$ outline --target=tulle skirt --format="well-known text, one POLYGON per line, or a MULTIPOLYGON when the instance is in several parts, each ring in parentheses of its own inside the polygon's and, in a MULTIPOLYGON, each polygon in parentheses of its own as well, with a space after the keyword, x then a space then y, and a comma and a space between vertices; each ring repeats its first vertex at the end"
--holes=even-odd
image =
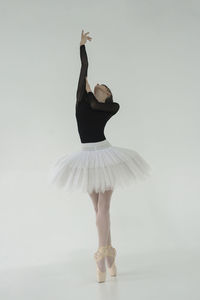
POLYGON ((151 174, 151 167, 141 156, 141 155, 134 150, 120 147, 112 145, 106 138, 105 140, 98 142, 81 143, 81 149, 73 153, 69 153, 57 158, 55 162, 50 166, 50 170, 48 176, 48 183, 51 185, 55 185, 59 188, 65 189, 69 191, 80 191, 90 193, 93 191, 98 192, 103 192, 110 189, 123 188, 127 187, 130 183, 135 183, 139 180, 146 180, 151 174))

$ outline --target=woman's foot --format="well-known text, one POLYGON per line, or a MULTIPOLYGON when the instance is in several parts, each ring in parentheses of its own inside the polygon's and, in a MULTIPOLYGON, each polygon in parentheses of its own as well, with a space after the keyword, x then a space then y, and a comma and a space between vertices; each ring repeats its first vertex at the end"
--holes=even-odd
POLYGON ((117 269, 115 264, 116 250, 115 248, 110 245, 108 245, 107 250, 106 260, 107 262, 109 272, 111 276, 116 276, 117 274, 117 269))
POLYGON ((94 257, 96 261, 97 273, 97 281, 100 282, 104 282, 106 278, 106 272, 105 261, 105 257, 107 254, 107 246, 103 246, 99 247, 97 252, 94 253, 94 257))
MULTIPOLYGON (((108 256, 107 254, 106 258, 107 266, 110 268, 111 267, 113 263, 115 258, 113 258, 115 257, 110 255, 108 256)), ((109 253, 112 253, 114 256, 114 251, 111 247, 110 249, 111 249, 109 253)))
POLYGON ((105 272, 106 270, 105 257, 103 257, 97 261, 96 262, 96 263, 98 267, 101 272, 105 272))

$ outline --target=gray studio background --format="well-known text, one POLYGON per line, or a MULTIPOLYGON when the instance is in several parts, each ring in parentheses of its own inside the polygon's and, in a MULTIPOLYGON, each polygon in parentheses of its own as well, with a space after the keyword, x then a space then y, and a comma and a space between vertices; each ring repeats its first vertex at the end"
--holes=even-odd
MULTIPOLYGON (((48 185, 47 178, 50 165, 56 158, 66 153, 72 153, 81 149, 75 117, 75 98, 81 64, 79 46, 82 29, 92 37, 92 41, 87 41, 86 48, 89 62, 88 77, 92 90, 97 83, 108 85, 112 91, 114 99, 120 104, 120 111, 106 124, 105 135, 111 144, 136 150, 149 162, 153 171, 151 178, 123 190, 114 191, 111 202, 111 233, 113 246, 118 250, 119 260, 129 254, 132 262, 142 255, 148 261, 153 253, 157 256, 167 253, 197 253, 200 246, 199 191, 199 108, 199 74, 200 64, 199 59, 200 43, 199 38, 200 6, 198 1, 61 1, 1 1, 0 17, 1 31, 0 76, 0 132, 1 136, 0 157, 0 245, 0 267, 2 271, 24 268, 60 264, 61 266, 81 261, 81 268, 88 268, 85 264, 90 261, 91 279, 95 273, 93 255, 98 243, 94 209, 91 200, 87 194, 64 192, 48 185)), ((131 262, 127 260, 126 267, 131 262)))

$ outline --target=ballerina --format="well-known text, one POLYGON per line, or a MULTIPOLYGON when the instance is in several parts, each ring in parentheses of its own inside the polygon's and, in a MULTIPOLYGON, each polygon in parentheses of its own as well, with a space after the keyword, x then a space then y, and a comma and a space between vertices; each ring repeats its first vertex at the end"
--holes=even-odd
POLYGON ((113 95, 109 87, 104 84, 97 84, 94 88, 94 94, 87 79, 88 65, 88 60, 85 45, 88 39, 91 42, 92 38, 88 36, 89 32, 85 33, 82 29, 81 35, 80 50, 81 67, 76 95, 75 115, 77 123, 77 127, 81 143, 81 149, 74 153, 66 154, 56 160, 51 168, 50 177, 50 183, 55 184, 60 188, 71 190, 78 190, 88 193, 92 201, 96 215, 96 223, 98 234, 98 250, 93 254, 96 261, 97 273, 97 282, 104 282, 106 278, 106 262, 111 276, 117 276, 117 268, 115 263, 116 251, 111 242, 110 221, 110 207, 111 197, 115 189, 121 187, 126 187, 130 184, 139 180, 144 180, 150 176, 151 168, 149 164, 145 161, 139 153, 132 149, 124 148, 112 145, 105 136, 104 132, 105 126, 109 119, 118 113, 121 105, 113 100, 113 95))

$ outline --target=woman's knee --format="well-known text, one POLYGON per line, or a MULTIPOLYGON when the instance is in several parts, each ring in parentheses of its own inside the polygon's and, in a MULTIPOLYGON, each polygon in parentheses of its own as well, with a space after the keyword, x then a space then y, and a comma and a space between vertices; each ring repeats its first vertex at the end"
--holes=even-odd
POLYGON ((97 208, 97 212, 100 213, 104 213, 104 214, 109 212, 110 208, 110 199, 104 198, 106 199, 100 199, 99 197, 97 208))
POLYGON ((103 202, 98 203, 98 207, 97 210, 98 208, 98 213, 100 214, 104 214, 109 213, 110 209, 110 205, 109 201, 106 200, 103 202))

